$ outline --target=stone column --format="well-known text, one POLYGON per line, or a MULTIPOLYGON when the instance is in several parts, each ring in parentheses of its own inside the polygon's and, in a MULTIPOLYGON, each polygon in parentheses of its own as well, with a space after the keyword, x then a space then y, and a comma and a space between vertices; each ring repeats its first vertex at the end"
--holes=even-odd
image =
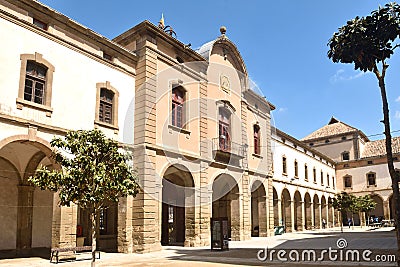
POLYGON ((230 193, 230 200, 231 220, 231 239, 234 241, 239 241, 241 236, 241 227, 240 220, 241 222, 240 215, 240 196, 241 195, 237 194, 230 193))
POLYGON ((291 231, 293 232, 297 231, 295 229, 295 226, 297 218, 295 218, 295 201, 293 200, 291 200, 290 203, 291 220, 291 231))
POLYGON ((303 232, 307 227, 306 226, 306 211, 305 202, 303 201, 300 202, 301 206, 302 221, 301 219, 302 227, 303 232))
POLYGON ((388 220, 389 218, 390 220, 390 204, 389 200, 385 200, 387 201, 383 201, 383 207, 384 215, 384 219, 388 220))
POLYGON ((251 237, 251 212, 250 208, 251 197, 249 187, 249 175, 247 171, 245 171, 242 177, 242 191, 243 193, 241 195, 242 213, 240 217, 242 220, 242 224, 243 226, 241 230, 242 234, 241 233, 242 238, 239 240, 249 240, 251 237))
POLYGON ((118 252, 123 253, 133 253, 132 232, 132 203, 133 199, 132 195, 127 197, 121 198, 118 202, 118 213, 117 242, 118 252))
POLYGON ((322 216, 323 218, 322 213, 322 201, 321 201, 318 208, 319 214, 320 214, 319 219, 319 228, 322 229, 322 216))

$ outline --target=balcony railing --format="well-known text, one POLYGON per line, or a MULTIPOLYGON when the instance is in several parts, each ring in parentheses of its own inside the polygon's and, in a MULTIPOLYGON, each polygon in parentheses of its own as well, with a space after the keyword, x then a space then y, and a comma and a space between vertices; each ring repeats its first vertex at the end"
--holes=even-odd
POLYGON ((213 152, 223 153, 232 155, 236 156, 240 158, 245 158, 246 146, 233 142, 229 139, 227 139, 224 137, 220 137, 218 138, 213 138, 212 140, 212 144, 213 152))

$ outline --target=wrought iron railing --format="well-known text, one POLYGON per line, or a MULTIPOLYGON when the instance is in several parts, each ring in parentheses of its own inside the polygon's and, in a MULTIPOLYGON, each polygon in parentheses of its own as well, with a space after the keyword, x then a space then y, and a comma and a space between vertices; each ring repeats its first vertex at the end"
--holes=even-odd
POLYGON ((212 145, 213 151, 217 151, 231 154, 236 155, 243 158, 245 156, 246 146, 243 145, 238 143, 232 142, 231 140, 224 137, 221 137, 217 138, 213 138, 212 141, 212 145))

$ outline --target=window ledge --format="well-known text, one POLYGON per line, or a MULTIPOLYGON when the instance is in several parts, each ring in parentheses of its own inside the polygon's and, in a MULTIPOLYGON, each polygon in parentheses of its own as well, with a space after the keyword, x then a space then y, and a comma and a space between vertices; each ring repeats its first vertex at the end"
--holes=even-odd
POLYGON ((95 125, 100 126, 106 128, 112 129, 116 131, 120 130, 119 129, 119 127, 115 125, 99 121, 100 120, 95 120, 94 123, 95 125))
POLYGON ((191 133, 189 130, 182 128, 172 125, 168 125, 168 129, 170 130, 170 133, 172 133, 171 131, 173 130, 174 131, 182 133, 188 135, 192 134, 191 133))
POLYGON ((53 113, 53 108, 52 108, 49 106, 44 105, 35 103, 35 102, 25 100, 21 98, 17 98, 16 100, 17 108, 21 110, 24 106, 25 107, 36 109, 45 112, 47 117, 51 117, 52 111, 53 113))
POLYGON ((252 153, 252 156, 258 158, 262 159, 263 158, 260 154, 252 153))

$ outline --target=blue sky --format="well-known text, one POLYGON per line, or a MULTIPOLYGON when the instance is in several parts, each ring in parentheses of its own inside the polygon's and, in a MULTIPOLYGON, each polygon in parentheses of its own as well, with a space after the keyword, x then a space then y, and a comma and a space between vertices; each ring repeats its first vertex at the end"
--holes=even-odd
MULTIPOLYGON (((219 27, 224 24, 227 28, 227 35, 237 46, 243 57, 251 79, 255 81, 269 101, 278 108, 273 112, 274 123, 278 128, 299 139, 328 123, 332 116, 361 130, 373 140, 384 139, 384 135, 374 135, 384 132, 383 124, 379 122, 383 117, 381 100, 377 80, 373 74, 354 71, 352 65, 332 63, 327 57, 327 42, 334 32, 347 21, 357 16, 364 16, 388 2, 375 0, 340 0, 332 1, 310 0, 264 1, 208 0, 197 1, 181 0, 140 1, 118 0, 111 1, 97 0, 42 0, 42 2, 102 35, 111 39, 146 19, 156 24, 163 12, 167 26, 171 25, 177 33, 177 38, 184 43, 191 43, 193 49, 219 36, 219 27)), ((400 136, 400 49, 389 61, 386 83, 391 117, 393 136, 400 136)))

